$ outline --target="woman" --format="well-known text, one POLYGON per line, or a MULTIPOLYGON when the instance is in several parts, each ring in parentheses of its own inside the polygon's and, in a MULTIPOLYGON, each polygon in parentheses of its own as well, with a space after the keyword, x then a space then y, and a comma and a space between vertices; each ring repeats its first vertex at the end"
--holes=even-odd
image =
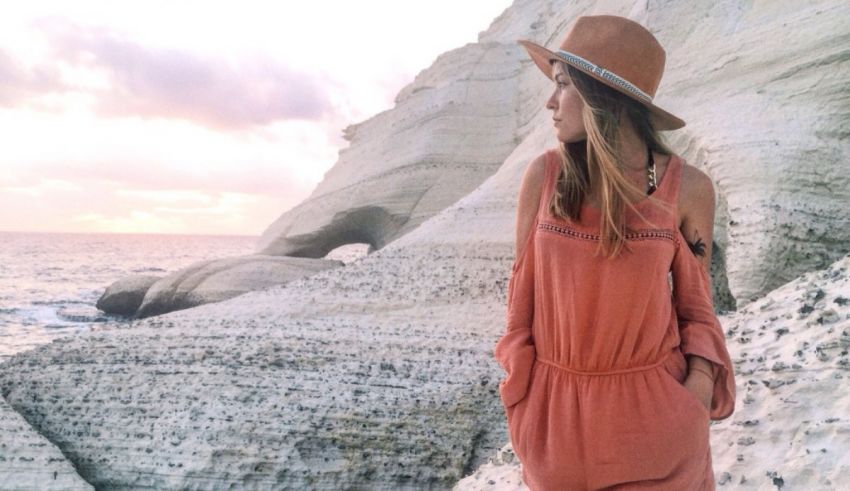
POLYGON ((523 480, 533 490, 598 490, 603 489, 714 490, 708 422, 727 418, 734 412, 735 388, 734 372, 721 326, 714 312, 708 271, 714 211, 714 192, 710 179, 665 147, 657 131, 681 128, 686 123, 651 102, 664 71, 665 53, 652 34, 638 23, 616 16, 579 16, 556 53, 525 40, 520 41, 536 64, 556 85, 546 107, 551 110, 559 145, 531 161, 522 180, 517 217, 517 253, 508 287, 507 328, 493 353, 508 375, 498 384, 513 447, 522 465, 523 480))

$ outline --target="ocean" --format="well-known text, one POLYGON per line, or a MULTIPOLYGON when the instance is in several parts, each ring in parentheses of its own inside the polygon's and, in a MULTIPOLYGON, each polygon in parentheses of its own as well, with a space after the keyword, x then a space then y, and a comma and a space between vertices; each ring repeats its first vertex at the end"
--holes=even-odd
POLYGON ((253 253, 259 237, 255 236, 75 233, 0 232, 0 363, 13 354, 28 350, 62 336, 71 336, 114 323, 130 323, 128 318, 107 315, 95 307, 97 300, 111 283, 125 276, 136 274, 164 276, 198 261, 253 253))

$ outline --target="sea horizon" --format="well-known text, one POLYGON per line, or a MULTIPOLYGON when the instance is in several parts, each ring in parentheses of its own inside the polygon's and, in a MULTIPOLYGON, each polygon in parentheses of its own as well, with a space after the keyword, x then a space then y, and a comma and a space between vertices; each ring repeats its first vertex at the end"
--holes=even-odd
POLYGON ((58 338, 117 324, 129 324, 133 318, 106 314, 94 306, 110 283, 131 275, 165 276, 198 261, 253 253, 258 236, 218 234, 176 234, 162 233, 0 231, 0 364, 14 354, 29 350, 58 338))

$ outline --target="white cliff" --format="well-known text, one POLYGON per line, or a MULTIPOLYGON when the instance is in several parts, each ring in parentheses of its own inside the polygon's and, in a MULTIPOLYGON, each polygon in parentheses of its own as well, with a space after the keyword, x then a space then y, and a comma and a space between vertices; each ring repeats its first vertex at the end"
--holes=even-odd
POLYGON ((376 249, 407 233, 469 192, 495 172, 518 142, 520 106, 518 86, 519 52, 503 39, 469 44, 441 55, 396 96, 394 108, 345 129, 345 137, 352 144, 339 152, 339 160, 307 199, 282 215, 263 232, 257 247, 257 253, 321 258, 338 246, 351 243, 367 243, 376 249))

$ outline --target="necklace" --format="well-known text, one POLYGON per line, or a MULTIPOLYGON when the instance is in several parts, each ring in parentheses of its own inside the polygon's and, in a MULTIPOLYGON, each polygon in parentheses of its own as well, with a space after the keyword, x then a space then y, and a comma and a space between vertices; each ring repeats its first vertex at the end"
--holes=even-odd
POLYGON ((648 169, 648 176, 649 186, 647 194, 652 194, 657 188, 654 158, 650 149, 647 145, 648 161, 647 165, 648 169))
POLYGON ((647 161, 648 181, 648 187, 647 194, 651 194, 657 189, 656 172, 654 158, 652 154, 651 149, 647 145, 648 163, 647 161))

